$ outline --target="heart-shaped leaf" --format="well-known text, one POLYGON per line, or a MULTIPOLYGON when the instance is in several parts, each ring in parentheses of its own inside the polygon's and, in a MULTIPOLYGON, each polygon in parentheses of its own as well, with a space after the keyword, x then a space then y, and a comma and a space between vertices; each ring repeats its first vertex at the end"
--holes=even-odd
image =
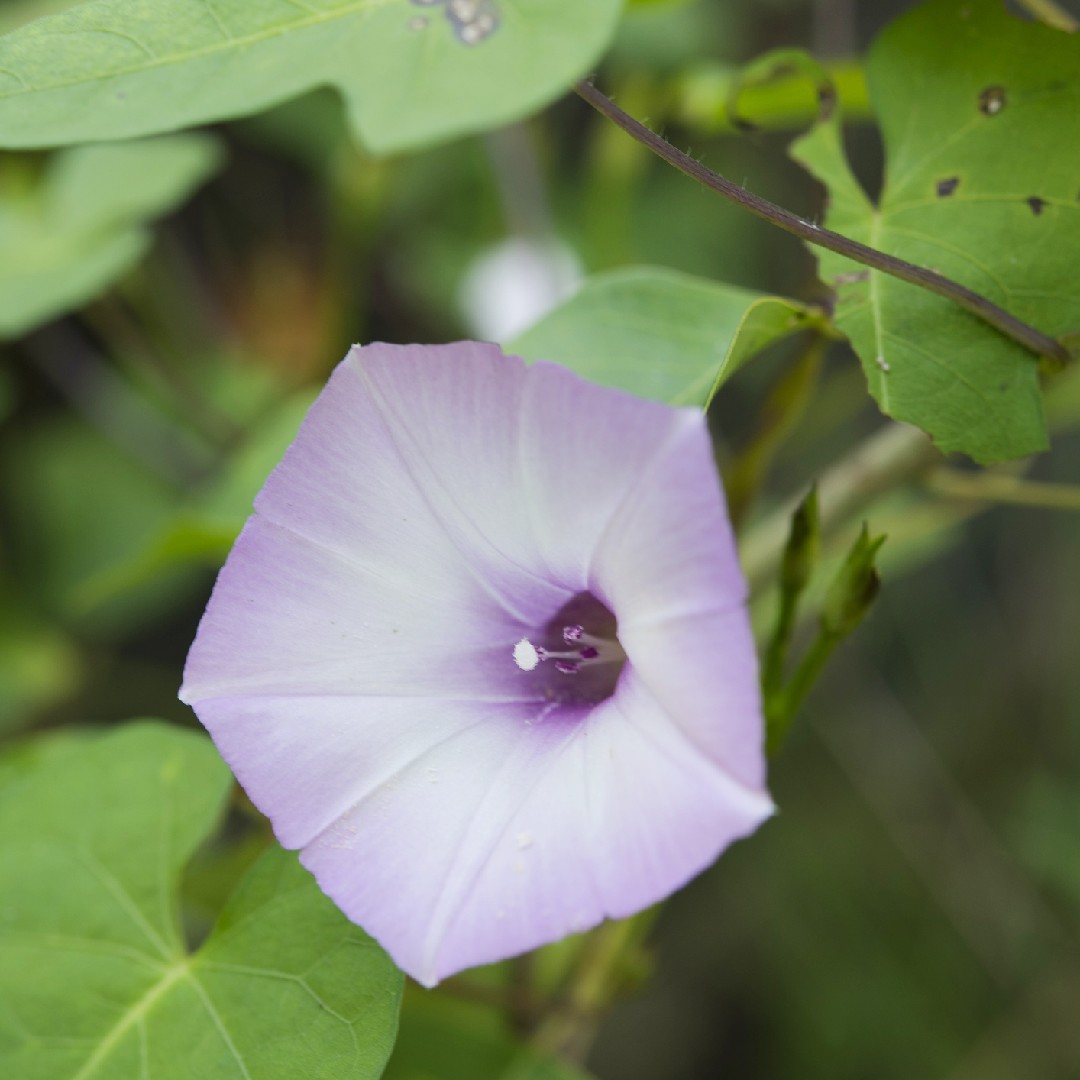
POLYGON ((393 1044, 403 979, 383 952, 332 905, 293 855, 274 846, 259 860, 231 899, 208 940, 192 955, 184 944, 178 917, 180 871, 220 816, 232 779, 208 739, 161 725, 139 724, 43 756, 5 774, 0 805, 0 1075, 25 1080, 115 1080, 126 1076, 164 1080, 332 1080, 379 1077, 393 1044))
MULTIPOLYGON (((850 174, 835 115, 793 145, 793 154, 827 185, 830 203, 828 227, 963 283, 1049 335, 1080 327, 1080 142, 1075 135, 1080 106, 1080 38, 1010 16, 998 0, 930 0, 896 21, 878 38, 867 61, 871 100, 881 125, 886 151, 885 186, 876 207, 850 174)), ((948 300, 827 252, 819 254, 822 278, 837 291, 835 319, 859 354, 872 393, 885 413, 924 428, 943 451, 960 450, 983 462, 1022 456, 1047 446, 1036 360, 1030 353, 948 300)))
POLYGON ((749 357, 780 338, 822 323, 822 314, 798 302, 657 267, 640 266, 596 275, 574 296, 508 345, 509 350, 528 359, 548 359, 566 365, 587 379, 676 405, 704 405, 721 383, 749 357))
POLYGON ((99 0, 26 25, 0 40, 0 146, 42 146, 154 133, 249 114, 321 85, 335 85, 344 96, 354 128, 373 151, 388 152, 504 124, 529 114, 562 93, 595 62, 612 37, 622 0, 327 0, 99 0))

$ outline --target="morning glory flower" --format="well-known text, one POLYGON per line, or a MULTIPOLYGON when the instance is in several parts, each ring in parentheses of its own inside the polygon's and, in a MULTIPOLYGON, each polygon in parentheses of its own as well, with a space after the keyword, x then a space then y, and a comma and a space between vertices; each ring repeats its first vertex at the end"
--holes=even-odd
POLYGON ((703 416, 591 384, 559 366, 506 357, 493 345, 465 342, 443 346, 373 345, 354 349, 335 372, 262 492, 218 579, 187 661, 181 698, 192 705, 250 797, 339 907, 379 941, 402 969, 426 986, 471 965, 494 961, 641 909, 670 894, 773 812, 764 784, 763 728, 756 662, 740 570, 703 416))

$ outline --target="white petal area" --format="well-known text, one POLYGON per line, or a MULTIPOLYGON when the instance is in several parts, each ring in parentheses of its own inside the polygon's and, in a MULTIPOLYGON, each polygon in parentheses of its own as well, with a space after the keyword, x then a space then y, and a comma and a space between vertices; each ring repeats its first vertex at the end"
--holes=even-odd
POLYGON ((615 697, 592 710, 560 708, 528 725, 480 722, 437 746, 347 813, 303 850, 302 860, 344 912, 375 936, 405 971, 428 986, 466 967, 503 958, 597 924, 606 916, 623 916, 664 897, 710 863, 728 843, 752 830, 773 811, 767 794, 740 786, 698 751, 628 669, 615 697))
MULTIPOLYGON (((443 770, 453 767, 465 744, 460 737, 472 729, 488 729, 479 739, 486 744, 493 741, 492 731, 521 733, 543 709, 542 705, 404 698, 296 695, 213 698, 200 702, 198 715, 254 804, 270 819, 280 843, 289 848, 302 848, 363 805, 375 805, 392 794, 409 769, 416 769, 424 787, 437 797, 443 770)), ((402 836, 399 841, 408 847, 411 838, 402 836)), ((413 856, 427 858, 414 849, 413 856)))
POLYGON ((679 425, 641 473, 611 521, 603 540, 595 550, 591 579, 614 605, 620 624, 640 618, 653 620, 720 608, 734 608, 744 601, 748 592, 739 561, 711 445, 703 417, 682 410, 679 425))
MULTIPOLYGON (((358 563, 256 514, 245 527, 219 577, 187 662, 181 698, 190 703, 229 694, 349 694, 359 696, 426 696, 477 701, 531 696, 513 659, 513 649, 525 629, 482 589, 456 556, 431 543, 428 559, 397 567, 389 560, 379 567, 358 563)), ((545 589, 536 600, 542 605, 550 602, 545 589)))
POLYGON ((746 612, 741 606, 726 611, 720 610, 655 621, 631 622, 620 628, 620 639, 636 675, 690 741, 740 784, 757 789, 765 783, 762 712, 757 655, 746 612))
POLYGON ((353 350, 336 369, 302 425, 297 437, 255 501, 258 514, 389 578, 413 575, 427 582, 448 571, 459 577, 462 568, 505 607, 531 624, 558 608, 561 593, 529 564, 527 515, 506 471, 510 434, 519 405, 523 366, 502 356, 495 347, 466 342, 450 346, 396 346, 379 344, 353 350), (534 610, 530 598, 543 596, 542 611, 534 610))
POLYGON ((617 615, 619 639, 636 673, 689 739, 739 783, 755 789, 763 784, 765 769, 757 656, 746 609, 746 588, 705 430, 687 422, 656 458, 613 519, 609 531, 595 554, 593 587, 617 615))
POLYGON ((708 443, 704 417, 700 410, 676 409, 584 381, 565 368, 539 361, 529 368, 520 415, 518 452, 520 487, 529 508, 540 559, 553 577, 582 590, 589 589, 594 554, 623 506, 650 471, 653 463, 688 426, 708 443))
POLYGON ((564 368, 541 362, 527 368, 519 358, 504 356, 495 345, 462 342, 425 348, 372 345, 353 350, 342 367, 357 374, 383 422, 402 461, 438 517, 496 574, 498 588, 508 588, 500 571, 510 567, 576 591, 584 590, 592 553, 619 506, 666 441, 690 417, 704 431, 701 413, 674 409, 586 382, 564 368))

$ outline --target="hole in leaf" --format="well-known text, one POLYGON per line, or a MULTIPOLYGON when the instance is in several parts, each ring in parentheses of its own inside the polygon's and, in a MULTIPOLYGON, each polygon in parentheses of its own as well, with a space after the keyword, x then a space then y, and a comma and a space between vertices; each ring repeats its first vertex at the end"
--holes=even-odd
POLYGON ((1006 103, 1006 92, 1004 87, 993 85, 982 90, 979 95, 978 102, 980 111, 987 116, 997 115, 1004 107, 1006 103))
POLYGON ((940 197, 947 197, 952 195, 956 190, 960 182, 960 177, 949 177, 938 181, 936 184, 936 194, 940 197))
POLYGON ((1026 201, 1032 212, 1036 216, 1040 215, 1047 204, 1046 200, 1037 196, 1031 196, 1026 201))

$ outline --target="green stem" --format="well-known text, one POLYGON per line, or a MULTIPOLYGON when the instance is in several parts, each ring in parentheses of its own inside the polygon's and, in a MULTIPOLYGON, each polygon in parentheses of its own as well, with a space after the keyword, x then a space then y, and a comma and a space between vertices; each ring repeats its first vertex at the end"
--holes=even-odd
MULTIPOLYGON (((685 127, 712 135, 734 133, 742 130, 728 110, 732 86, 740 80, 740 71, 728 65, 715 63, 698 66, 676 77, 672 85, 675 98, 669 117, 685 127)), ((763 85, 747 87, 741 94, 746 115, 752 118, 753 128, 758 131, 787 131, 805 128, 820 118, 820 102, 805 93, 805 78, 796 72, 789 75, 780 75, 763 85)), ((870 121, 873 117, 868 98, 865 75, 861 64, 855 61, 836 61, 822 66, 835 87, 838 107, 846 121, 870 121)))
POLYGON ((778 451, 801 417, 813 393, 830 339, 819 329, 811 333, 804 349, 773 386, 765 401, 756 430, 724 474, 729 512, 733 526, 737 531, 763 486, 769 469, 778 451))
POLYGON ((1035 354, 1067 364, 1071 356, 1062 344, 1025 323, 979 294, 932 270, 914 265, 809 222, 728 180, 676 148, 628 114, 588 82, 580 81, 573 87, 579 95, 602 114, 683 173, 759 217, 810 243, 949 299, 1035 354))
MULTIPOLYGON (((917 478, 941 461, 941 456, 926 436, 917 429, 897 424, 891 424, 863 442, 819 477, 818 488, 821 534, 824 538, 857 515, 881 495, 917 478)), ((801 500, 796 497, 780 505, 763 520, 746 531, 741 548, 743 566, 753 592, 758 591, 776 578, 789 532, 791 518, 801 500)))
POLYGON ((577 966, 571 975, 560 1006, 553 1010, 541 1024, 532 1040, 535 1048, 545 1055, 580 1064, 587 1054, 604 1009, 610 1002, 618 987, 620 971, 630 950, 641 941, 651 925, 658 909, 653 907, 626 919, 606 922, 591 932, 585 940, 577 966))
POLYGON ((1038 19, 1050 26, 1066 32, 1075 32, 1080 31, 1080 21, 1052 0, 1019 0, 1022 6, 1038 19))
POLYGON ((938 468, 929 473, 924 480, 925 487, 933 493, 953 498, 985 502, 994 502, 1057 510, 1080 510, 1080 486, 1074 485, 1025 481, 1021 477, 991 473, 968 473, 946 468, 938 468))
POLYGON ((767 651, 763 666, 762 684, 767 696, 781 686, 785 663, 796 623, 800 594, 788 589, 781 589, 777 621, 767 651))
POLYGON ((767 752, 770 756, 776 753, 783 743, 802 704, 823 670, 833 652, 842 639, 842 635, 828 633, 822 630, 809 648, 786 686, 775 694, 771 702, 766 702, 767 726, 767 752))

